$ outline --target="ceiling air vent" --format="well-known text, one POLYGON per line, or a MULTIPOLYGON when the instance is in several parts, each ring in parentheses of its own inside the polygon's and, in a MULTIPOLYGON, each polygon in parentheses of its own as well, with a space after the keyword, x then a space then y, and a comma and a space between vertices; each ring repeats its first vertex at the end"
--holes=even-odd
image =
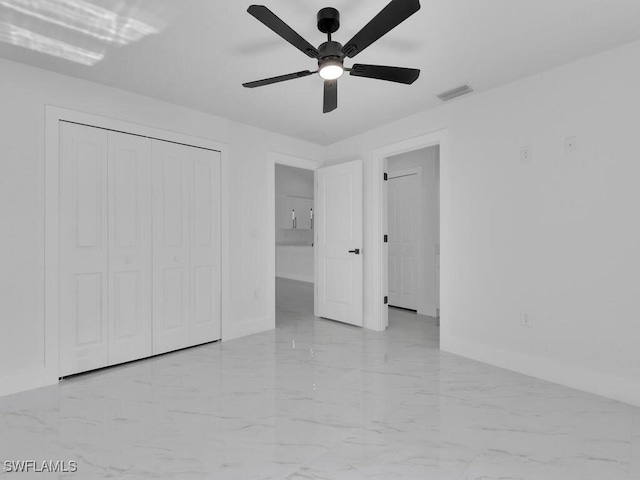
POLYGON ((464 85, 448 91, 437 95, 439 99, 445 102, 453 99, 473 92, 473 88, 468 85, 464 85))

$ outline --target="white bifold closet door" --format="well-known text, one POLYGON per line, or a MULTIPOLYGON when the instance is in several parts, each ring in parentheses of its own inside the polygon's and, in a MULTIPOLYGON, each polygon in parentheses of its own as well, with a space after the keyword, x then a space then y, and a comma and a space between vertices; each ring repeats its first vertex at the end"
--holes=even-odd
POLYGON ((60 126, 59 205, 59 347, 60 355, 59 372, 63 376, 102 367, 108 365, 108 253, 108 195, 107 188, 108 162, 108 131, 62 122, 60 126))
POLYGON ((60 122, 59 296, 60 328, 60 375, 64 376, 120 363, 220 339, 220 153, 87 126, 60 122))
POLYGON ((153 226, 154 257, 153 334, 153 353, 157 354, 220 339, 220 306, 219 261, 220 255, 219 152, 153 140, 153 226))
POLYGON ((109 366, 152 355, 152 278, 151 157, 151 142, 147 138, 108 131, 109 196, 108 209, 109 255, 108 323, 109 327, 109 366))
POLYGON ((221 288, 220 261, 221 257, 220 176, 221 152, 189 147, 190 163, 190 210, 191 214, 190 229, 190 328, 189 345, 195 345, 221 339, 221 288))

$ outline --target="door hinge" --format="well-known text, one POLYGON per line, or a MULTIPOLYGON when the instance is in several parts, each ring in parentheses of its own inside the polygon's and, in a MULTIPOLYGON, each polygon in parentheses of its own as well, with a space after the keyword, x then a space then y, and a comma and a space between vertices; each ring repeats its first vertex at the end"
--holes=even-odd
POLYGON ((386 233, 383 238, 384 243, 388 243, 388 236, 386 233))
POLYGON ((385 296, 384 299, 384 303, 385 305, 388 304, 388 296, 385 296))
POLYGON ((385 171, 384 176, 384 181, 388 181, 388 175, 385 171))

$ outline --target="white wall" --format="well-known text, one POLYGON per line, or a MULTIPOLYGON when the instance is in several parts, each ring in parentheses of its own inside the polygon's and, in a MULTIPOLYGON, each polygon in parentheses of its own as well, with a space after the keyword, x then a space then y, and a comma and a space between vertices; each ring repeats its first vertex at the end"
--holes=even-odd
POLYGON ((274 323, 269 310, 267 261, 274 246, 267 241, 267 152, 276 152, 318 160, 323 158, 321 147, 138 95, 11 62, 0 60, 0 215, 2 232, 0 242, 0 395, 21 389, 36 387, 45 381, 37 373, 44 371, 44 334, 45 322, 43 310, 44 280, 44 171, 45 105, 49 104, 162 129, 210 139, 228 144, 229 158, 228 178, 229 214, 233 228, 225 232, 228 248, 229 278, 223 280, 230 328, 222 333, 226 339, 263 330, 274 323))
POLYGON ((417 167, 421 169, 420 202, 416 209, 419 220, 420 230, 416 239, 417 247, 420 251, 419 259, 420 263, 416 278, 417 283, 416 287, 417 309, 419 314, 435 316, 438 306, 436 255, 438 246, 439 224, 439 212, 437 187, 439 182, 437 168, 439 160, 439 146, 434 146, 397 155, 389 158, 387 171, 391 176, 395 172, 417 167))
POLYGON ((366 133, 327 148, 327 157, 331 163, 362 157, 365 165, 365 326, 376 325, 371 313, 375 280, 369 276, 374 260, 371 256, 373 222, 372 151, 377 148, 447 127, 449 148, 441 159, 441 264, 448 281, 441 286, 442 349, 570 386, 640 405, 640 322, 638 313, 640 257, 639 189, 640 167, 636 145, 640 104, 640 45, 636 42, 487 92, 462 99, 366 133), (577 136, 577 153, 565 154, 564 137, 577 136), (532 328, 520 326, 521 309, 529 308, 533 316, 532 328), (534 159, 529 163, 520 163, 520 148, 530 144, 534 159))
POLYGON ((9 392, 21 376, 43 369, 44 104, 51 104, 229 143, 229 214, 235 227, 226 233, 231 267, 226 287, 234 336, 260 330, 269 317, 267 259, 274 245, 267 240, 267 152, 274 151, 316 160, 327 158, 333 163, 354 158, 364 159, 365 205, 365 326, 371 326, 374 285, 371 250, 373 214, 372 149, 447 127, 450 147, 441 163, 441 259, 450 281, 442 284, 442 346, 445 350, 640 405, 640 323, 636 306, 640 297, 640 231, 638 220, 640 164, 637 160, 637 113, 640 109, 640 43, 635 43, 395 122, 324 149, 317 146, 155 100, 13 63, 0 60, 0 247, 0 394, 9 392), (577 136, 577 153, 564 154, 564 140, 568 136, 577 136), (522 307, 533 312, 533 327, 519 325, 522 307), (533 162, 520 163, 520 146, 533 147, 533 162))
MULTIPOLYGON (((289 196, 296 197, 309 198, 313 199, 314 195, 314 171, 283 165, 275 164, 275 191, 276 197, 284 197, 289 196)), ((281 229, 276 226, 276 244, 301 244, 310 245, 313 241, 313 231, 300 229, 296 230, 292 229, 281 229)))
POLYGON ((282 278, 300 281, 308 283, 314 283, 314 251, 311 245, 306 246, 300 245, 280 245, 276 247, 276 276, 282 278))

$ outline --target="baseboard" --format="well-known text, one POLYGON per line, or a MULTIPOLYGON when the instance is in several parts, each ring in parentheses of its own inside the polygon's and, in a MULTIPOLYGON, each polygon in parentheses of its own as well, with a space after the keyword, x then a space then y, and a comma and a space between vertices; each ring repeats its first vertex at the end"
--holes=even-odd
POLYGON ((281 278, 292 280, 294 280, 307 283, 314 283, 314 277, 312 276, 308 277, 308 276, 292 274, 286 274, 278 273, 276 277, 281 278))
POLYGON ((447 352, 554 383, 636 406, 640 406, 640 382, 634 379, 622 378, 604 374, 600 372, 584 369, 548 359, 500 349, 484 344, 477 343, 442 335, 441 340, 441 349, 447 352))
POLYGON ((428 306, 421 308, 418 309, 418 314, 431 317, 437 317, 437 310, 436 306, 432 305, 428 305, 428 306))
POLYGON ((56 375, 43 369, 28 371, 0 377, 0 397, 48 386, 55 385, 59 382, 56 375))
POLYGON ((268 318, 263 318, 238 322, 231 322, 223 332, 224 336, 222 340, 224 342, 251 335, 275 329, 275 318, 267 317, 268 318))

